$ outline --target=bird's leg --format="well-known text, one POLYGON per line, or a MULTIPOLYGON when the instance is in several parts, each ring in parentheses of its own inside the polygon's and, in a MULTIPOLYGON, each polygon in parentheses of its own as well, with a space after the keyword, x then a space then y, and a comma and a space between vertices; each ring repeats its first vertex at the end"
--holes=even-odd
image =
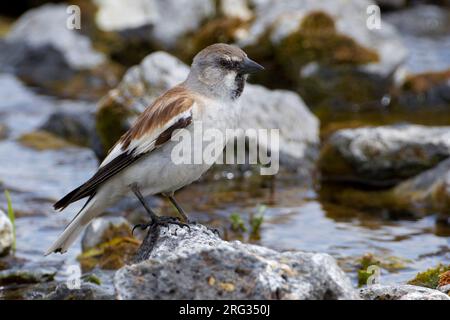
POLYGON ((164 194, 175 207, 176 208, 178 212, 182 217, 185 222, 190 222, 185 212, 175 199, 173 194, 164 194))
MULTIPOLYGON (((164 196, 168 198, 170 202, 174 205, 178 212, 183 218, 186 223, 196 224, 198 222, 188 219, 187 215, 180 205, 178 203, 174 197, 173 193, 163 193, 164 196)), ((215 228, 207 227, 208 229, 217 235, 220 236, 220 232, 215 228)))
POLYGON ((147 204, 137 185, 131 185, 131 189, 135 195, 141 203, 151 218, 151 222, 144 224, 138 224, 133 227, 133 232, 136 228, 140 228, 144 230, 154 225, 167 226, 170 224, 174 224, 178 225, 182 227, 190 227, 185 223, 179 222, 176 218, 168 217, 161 217, 156 214, 147 204))

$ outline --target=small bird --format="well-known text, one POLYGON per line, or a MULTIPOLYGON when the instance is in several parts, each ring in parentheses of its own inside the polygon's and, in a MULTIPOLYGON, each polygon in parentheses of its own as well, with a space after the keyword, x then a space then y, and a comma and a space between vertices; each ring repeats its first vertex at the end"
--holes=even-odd
MULTIPOLYGON (((196 125, 202 124, 203 129, 213 129, 223 131, 237 127, 241 108, 237 101, 243 91, 248 74, 263 70, 262 66, 250 59, 244 51, 235 46, 219 43, 206 47, 195 56, 186 80, 158 97, 137 119, 131 128, 120 138, 100 165, 98 171, 87 181, 54 204, 55 210, 62 210, 72 203, 84 198, 88 198, 84 206, 46 253, 59 252, 64 254, 82 230, 96 217, 123 197, 134 193, 152 219, 149 224, 139 226, 145 228, 154 224, 165 225, 172 224, 186 225, 176 219, 156 215, 146 203, 144 196, 160 194, 168 198, 182 217, 185 222, 189 222, 186 214, 174 197, 175 191, 199 179, 203 173, 210 168, 211 163, 176 164, 171 158, 172 151, 177 143, 172 136, 182 128, 193 133, 196 125)), ((214 143, 219 143, 222 151, 228 141, 219 139, 214 143)))

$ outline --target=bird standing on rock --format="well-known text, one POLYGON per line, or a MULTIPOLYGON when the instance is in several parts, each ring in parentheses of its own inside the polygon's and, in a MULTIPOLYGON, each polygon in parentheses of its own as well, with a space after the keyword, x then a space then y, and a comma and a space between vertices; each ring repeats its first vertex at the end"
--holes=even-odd
MULTIPOLYGON (((139 116, 135 123, 118 141, 101 164, 97 172, 85 183, 69 193, 55 204, 53 208, 62 210, 72 203, 84 198, 88 198, 83 207, 47 252, 66 252, 82 230, 96 217, 123 197, 133 193, 137 197, 151 217, 151 222, 145 226, 174 224, 185 225, 174 218, 158 216, 149 208, 144 199, 146 195, 162 194, 170 200, 187 223, 188 218, 173 196, 174 192, 200 178, 202 174, 210 168, 211 163, 176 164, 171 158, 172 152, 177 143, 173 138, 181 128, 194 134, 195 126, 202 125, 202 130, 214 129, 224 133, 226 129, 233 129, 237 127, 240 113, 240 107, 237 101, 243 91, 248 74, 265 69, 247 57, 246 53, 237 47, 224 44, 214 44, 204 49, 194 57, 190 72, 186 80, 163 94, 139 116)), ((219 139, 215 142, 219 148, 223 149, 228 141, 219 139)), ((193 154, 202 150, 196 150, 194 145, 193 154)))

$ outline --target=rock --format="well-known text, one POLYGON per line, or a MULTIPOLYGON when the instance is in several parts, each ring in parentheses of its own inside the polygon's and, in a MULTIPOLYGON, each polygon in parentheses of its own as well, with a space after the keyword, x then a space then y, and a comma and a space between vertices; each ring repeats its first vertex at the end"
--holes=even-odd
POLYGON ((46 150, 53 150, 66 148, 73 147, 70 143, 48 132, 44 131, 36 131, 34 132, 27 133, 19 137, 18 141, 23 145, 27 147, 32 148, 39 151, 46 150))
POLYGON ((352 288, 349 280, 333 259, 327 254, 292 251, 282 253, 263 247, 237 242, 226 242, 202 225, 190 225, 190 230, 173 225, 167 229, 162 227, 159 239, 152 252, 149 259, 137 264, 126 266, 116 272, 114 283, 118 299, 358 299, 357 291, 352 288))
POLYGON ((89 39, 77 32, 66 27, 68 16, 67 9, 67 5, 61 4, 47 4, 35 9, 28 11, 19 18, 14 25, 6 38, 7 42, 25 42, 31 49, 41 50, 49 45, 62 54, 66 63, 73 69, 87 69, 95 67, 105 62, 105 57, 100 53, 94 50, 89 39))
POLYGON ((393 197, 399 202, 408 204, 410 210, 418 212, 438 212, 450 214, 450 158, 441 162, 437 166, 403 182, 394 188, 392 192, 393 197))
POLYGON ((221 0, 220 3, 220 13, 224 16, 231 18, 237 18, 241 20, 246 21, 250 20, 253 16, 253 14, 248 5, 248 2, 245 0, 221 0))
MULTIPOLYGON (((253 2, 256 18, 249 31, 249 36, 240 44, 247 45, 258 43, 263 35, 270 30, 269 39, 272 44, 277 45, 284 39, 296 31, 299 26, 311 13, 318 12, 322 12, 334 19, 337 31, 352 38, 363 46, 377 51, 380 61, 366 67, 370 71, 387 75, 393 72, 396 68, 406 58, 406 51, 399 36, 395 30, 390 24, 383 22, 383 27, 375 32, 366 27, 368 15, 365 14, 368 7, 375 3, 371 1, 359 0, 346 1, 344 6, 340 1, 327 0, 325 1, 311 1, 305 0, 299 1, 279 0, 260 1, 254 0, 253 2)), ((319 23, 316 27, 320 27, 319 23)))
POLYGON ((0 69, 9 72, 13 72, 31 84, 42 88, 50 93, 65 97, 87 97, 91 98, 104 93, 105 88, 115 84, 117 70, 110 66, 106 58, 102 53, 95 51, 89 38, 75 30, 67 28, 66 23, 69 16, 67 12, 67 5, 61 4, 48 4, 28 11, 20 17, 12 27, 5 39, 0 41, 0 69))
POLYGON ((130 224, 125 218, 121 217, 101 217, 93 220, 90 224, 86 229, 82 238, 82 250, 85 251, 93 248, 105 242, 111 241, 113 239, 117 237, 124 237, 131 236, 131 230, 132 228, 130 224))
POLYGON ((398 9, 403 8, 407 6, 407 0, 376 0, 376 3, 382 7, 382 8, 393 9, 398 9))
POLYGON ((114 31, 125 33, 130 37, 141 38, 148 42, 152 42, 164 48, 173 48, 179 38, 188 32, 196 30, 201 24, 204 21, 215 14, 215 5, 213 0, 141 0, 135 1, 131 4, 118 0, 114 1, 102 0, 94 0, 98 8, 96 22, 99 28, 104 31, 114 31), (139 31, 147 30, 143 33, 139 31))
POLYGON ((330 106, 329 112, 336 112, 337 107, 344 108, 347 112, 355 107, 364 108, 370 107, 372 101, 379 105, 384 94, 388 92, 390 80, 407 56, 407 52, 394 28, 383 20, 382 28, 371 30, 366 26, 370 16, 366 13, 367 8, 375 3, 366 0, 337 1, 332 0, 320 1, 301 0, 261 1, 253 0, 255 16, 254 21, 248 29, 246 36, 237 41, 252 57, 264 65, 267 71, 256 76, 257 81, 270 87, 281 88, 288 88, 298 91, 310 107, 319 107, 330 106))
POLYGON ((57 270, 54 268, 39 266, 34 265, 33 267, 29 266, 25 267, 14 268, 0 271, 0 285, 3 286, 14 284, 31 284, 48 282, 53 280, 56 274, 57 270))
POLYGON ((13 228, 12 224, 9 218, 4 212, 0 210, 0 257, 7 255, 11 249, 14 241, 13 228))
MULTIPOLYGON (((129 126, 140 112, 141 112, 166 90, 185 80, 190 69, 180 61, 165 52, 156 52, 147 56, 140 65, 130 68, 125 75, 117 88, 112 90, 100 101, 97 114, 97 129, 105 150, 109 149, 129 126)), ((270 90, 258 85, 247 84, 243 94, 240 100, 243 105, 241 128, 280 128, 280 162, 298 170, 300 163, 304 164, 315 158, 315 153, 319 141, 318 134, 319 123, 316 117, 312 114, 299 96, 292 92, 280 90, 270 90)))
POLYGON ((39 129, 48 132, 49 132, 74 144, 81 146, 89 147, 97 153, 99 152, 101 147, 95 124, 95 108, 88 108, 90 109, 70 110, 59 110, 52 113, 45 122, 39 129))
POLYGON ((124 217, 101 217, 93 220, 86 230, 82 238, 82 248, 83 252, 77 258, 80 263, 81 267, 84 272, 89 271, 97 267, 104 270, 117 270, 132 259, 136 253, 141 241, 132 238, 132 228, 129 222, 124 217))
POLYGON ((437 290, 417 286, 409 285, 383 285, 375 284, 362 289, 360 289, 360 295, 362 299, 367 300, 450 300, 449 296, 437 290))
POLYGON ((418 125, 394 125, 390 126, 369 127, 339 130, 331 136, 322 149, 319 163, 324 179, 360 183, 368 185, 390 186, 433 167, 441 161, 450 156, 450 127, 429 127, 418 125))

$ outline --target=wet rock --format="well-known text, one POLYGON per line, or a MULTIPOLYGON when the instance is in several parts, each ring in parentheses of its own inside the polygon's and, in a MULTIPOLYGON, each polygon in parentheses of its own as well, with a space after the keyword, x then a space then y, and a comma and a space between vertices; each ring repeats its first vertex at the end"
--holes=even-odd
POLYGON ((253 1, 255 18, 251 25, 242 32, 243 36, 236 40, 251 56, 266 67, 266 72, 256 75, 256 81, 272 88, 288 88, 299 92, 308 105, 313 108, 329 106, 332 113, 338 110, 369 109, 374 105, 379 108, 384 94, 388 91, 392 76, 396 74, 398 66, 402 65, 407 53, 395 29, 383 20, 383 28, 375 30, 368 30, 366 10, 373 1, 348 1, 343 5, 336 1, 295 1, 283 0, 281 1, 253 1), (276 79, 271 75, 277 74, 276 79))
MULTIPOLYGON (((105 151, 110 148, 130 125, 139 113, 141 112, 166 90, 185 80, 190 69, 180 61, 165 52, 157 52, 147 56, 140 65, 130 68, 117 88, 112 90, 100 101, 97 116, 97 129, 105 151)), ((319 123, 316 117, 312 114, 299 96, 292 92, 280 90, 270 90, 258 85, 247 84, 240 101, 243 107, 241 128, 245 129, 274 128, 280 129, 280 159, 281 163, 297 169, 300 163, 310 162, 314 158, 318 143, 318 129, 319 123), (302 126, 297 125, 302 122, 302 126)))
POLYGON ((101 217, 93 220, 87 228, 82 238, 82 250, 85 251, 94 248, 102 243, 110 241, 117 237, 130 237, 132 228, 129 222, 125 218, 121 217, 101 217))
POLYGON ((450 265, 439 264, 438 266, 431 268, 417 274, 414 279, 408 281, 408 284, 423 287, 434 289, 442 285, 446 285, 449 279, 450 265))
POLYGON ((402 203, 407 203, 410 210, 418 212, 433 212, 431 211, 450 214, 450 159, 447 159, 438 164, 437 166, 403 182, 394 188, 392 192, 393 198, 402 203))
POLYGON ((43 150, 61 149, 73 146, 65 140, 62 139, 52 134, 45 131, 36 131, 27 133, 19 137, 18 141, 23 145, 27 147, 42 151, 43 150))
POLYGON ((210 0, 145 0, 133 1, 133 5, 120 1, 114 1, 96 0, 95 2, 98 8, 96 22, 99 28, 104 31, 112 31, 119 32, 136 39, 136 41, 151 42, 158 46, 165 48, 173 48, 180 37, 186 33, 197 29, 203 21, 215 14, 215 6, 214 1, 210 0))
POLYGON ((104 93, 107 86, 115 84, 117 70, 110 66, 105 56, 101 53, 94 50, 89 38, 74 30, 67 28, 66 23, 68 18, 67 5, 61 4, 48 4, 28 11, 22 15, 12 27, 5 39, 0 42, 0 68, 4 71, 13 72, 29 83, 37 86, 50 93, 65 97, 73 97, 92 98, 104 93))
POLYGON ((118 269, 128 262, 132 260, 141 242, 133 238, 132 233, 132 228, 129 222, 124 217, 101 217, 93 220, 86 230, 82 238, 82 247, 83 253, 77 257, 80 263, 83 271, 88 271, 97 267, 106 270, 114 270, 118 269))
POLYGON ((48 282, 53 280, 56 274, 57 270, 54 268, 35 265, 30 265, 24 267, 14 268, 6 270, 0 271, 0 285, 4 286, 14 284, 32 284, 39 283, 48 282))
POLYGON ((11 249, 13 245, 14 239, 13 231, 13 227, 11 222, 7 215, 1 210, 0 211, 0 257, 7 255, 11 249))
POLYGON ((437 290, 426 288, 410 285, 382 285, 376 284, 367 287, 360 290, 360 295, 362 299, 367 300, 450 300, 449 296, 437 290))
POLYGON ((322 150, 319 163, 324 179, 359 183, 378 186, 390 186, 433 167, 441 161, 450 156, 450 127, 429 127, 417 125, 395 125, 391 126, 370 127, 340 130, 334 133, 325 144, 322 150))
POLYGON ((440 106, 446 107, 450 101, 450 69, 444 71, 420 73, 406 76, 397 94, 399 103, 410 108, 415 107, 420 107, 429 106, 430 108, 440 106))
POLYGON ((189 230, 172 225, 167 229, 162 227, 159 239, 148 260, 124 267, 116 272, 114 282, 118 299, 125 299, 358 299, 357 292, 352 287, 349 280, 333 259, 328 254, 298 252, 294 251, 281 253, 267 248, 238 242, 227 242, 222 240, 202 225, 191 225, 189 230))
POLYGON ((91 108, 90 110, 81 110, 77 111, 71 110, 59 110, 51 114, 44 124, 39 129, 49 132, 70 142, 78 145, 90 147, 95 150, 98 137, 96 140, 95 119, 95 109, 91 108))
POLYGON ((398 9, 406 7, 407 3, 407 0, 376 0, 376 3, 382 7, 382 8, 393 9, 398 9))
POLYGON ((80 286, 79 288, 69 288, 66 283, 61 283, 57 284, 55 288, 49 293, 42 295, 39 299, 50 300, 113 300, 115 297, 114 286, 107 284, 100 283, 102 284, 93 283, 84 279, 81 279, 80 286))

